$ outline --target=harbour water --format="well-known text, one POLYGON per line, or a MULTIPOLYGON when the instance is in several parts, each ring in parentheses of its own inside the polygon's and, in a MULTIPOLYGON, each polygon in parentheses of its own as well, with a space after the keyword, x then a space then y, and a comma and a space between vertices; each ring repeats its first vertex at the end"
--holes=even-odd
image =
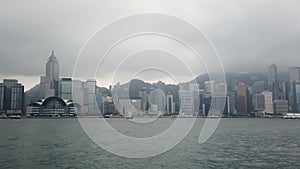
MULTIPOLYGON (((202 124, 205 119, 199 119, 194 127, 185 139, 172 149, 163 154, 148 158, 136 159, 121 157, 110 153, 104 150, 91 141, 80 126, 78 119, 10 119, 0 120, 0 169, 17 168, 27 169, 36 168, 42 169, 67 168, 115 168, 151 168, 155 169, 160 168, 230 168, 300 168, 300 120, 271 119, 257 118, 242 118, 222 119, 220 124, 212 136, 207 142, 200 144, 197 142, 202 124)), ((125 119, 107 119, 112 120, 122 126, 125 119)))

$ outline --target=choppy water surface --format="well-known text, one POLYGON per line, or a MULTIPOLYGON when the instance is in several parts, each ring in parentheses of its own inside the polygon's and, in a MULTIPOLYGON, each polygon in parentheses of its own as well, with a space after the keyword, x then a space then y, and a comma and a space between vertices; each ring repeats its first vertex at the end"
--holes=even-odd
MULTIPOLYGON (((141 159, 131 159, 117 156, 105 151, 92 142, 83 131, 77 119, 22 119, 18 120, 0 120, 0 168, 50 168, 121 168, 198 168, 300 168, 300 120, 266 119, 222 119, 220 124, 211 138, 202 145, 197 142, 202 124, 204 119, 199 119, 190 133, 179 145, 167 152, 158 156, 141 159)), ((121 128, 127 128, 128 123, 123 123, 124 119, 109 119, 121 128)), ((135 133, 140 131, 141 135, 148 136, 143 132, 151 132, 151 128, 146 130, 134 130, 135 133)), ((159 131, 160 127, 158 126, 152 126, 154 131, 159 131)), ((162 123, 170 123, 168 119, 163 119, 162 123)), ((128 135, 135 135, 128 130, 128 135)))

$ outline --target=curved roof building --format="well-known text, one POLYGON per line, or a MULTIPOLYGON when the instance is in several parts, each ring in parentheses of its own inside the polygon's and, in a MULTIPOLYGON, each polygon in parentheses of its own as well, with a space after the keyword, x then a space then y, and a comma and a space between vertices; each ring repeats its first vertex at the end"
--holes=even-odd
POLYGON ((32 103, 28 106, 27 110, 27 114, 30 116, 74 116, 76 115, 73 102, 70 100, 64 100, 60 98, 55 96, 51 96, 43 100, 40 100, 34 103, 32 103))

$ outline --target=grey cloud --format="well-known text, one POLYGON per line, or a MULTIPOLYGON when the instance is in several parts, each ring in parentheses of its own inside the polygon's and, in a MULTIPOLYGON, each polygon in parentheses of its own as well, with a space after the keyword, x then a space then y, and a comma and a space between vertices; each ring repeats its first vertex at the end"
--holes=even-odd
POLYGON ((17 1, 3 0, 0 7, 0 55, 1 59, 0 66, 0 73, 13 75, 38 76, 44 74, 45 64, 51 50, 55 50, 60 63, 62 76, 72 76, 75 60, 80 50, 88 38, 102 26, 114 19, 127 15, 144 12, 158 12, 171 14, 187 20, 191 22, 202 30, 212 41, 219 53, 226 71, 232 72, 253 71, 266 71, 266 67, 272 63, 276 63, 281 71, 287 71, 288 66, 299 66, 300 62, 300 47, 300 2, 296 0, 268 0, 264 1, 254 0, 204 1, 191 1, 187 2, 179 1, 123 1, 119 0, 107 1, 43 1, 37 0, 17 1))

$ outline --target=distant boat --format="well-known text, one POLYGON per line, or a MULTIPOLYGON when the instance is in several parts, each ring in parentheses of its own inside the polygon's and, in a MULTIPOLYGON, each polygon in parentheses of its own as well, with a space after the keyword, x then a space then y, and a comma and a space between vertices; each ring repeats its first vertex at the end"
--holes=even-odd
POLYGON ((130 114, 124 117, 126 119, 133 119, 133 116, 130 114))
POLYGON ((300 113, 287 113, 281 117, 284 119, 300 119, 300 113))
POLYGON ((8 118, 13 119, 21 119, 21 116, 19 115, 10 115, 12 116, 8 116, 8 118))
POLYGON ((106 118, 110 118, 114 115, 110 114, 107 114, 102 117, 106 118))

